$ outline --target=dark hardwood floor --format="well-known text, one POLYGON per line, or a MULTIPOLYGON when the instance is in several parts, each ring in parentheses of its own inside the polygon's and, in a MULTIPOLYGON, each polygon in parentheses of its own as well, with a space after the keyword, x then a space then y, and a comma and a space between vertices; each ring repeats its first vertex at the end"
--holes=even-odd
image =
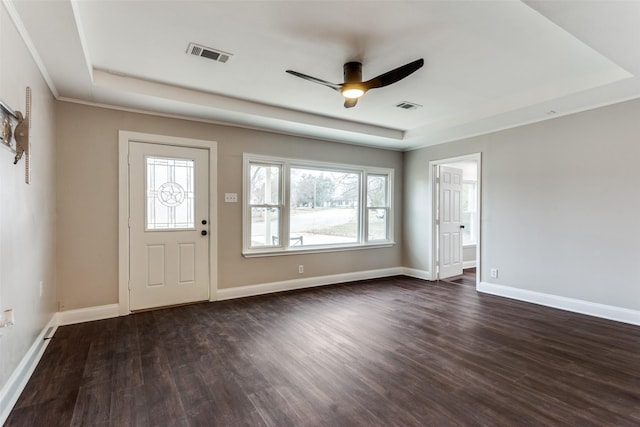
POLYGON ((8 419, 7 426, 161 426, 509 426, 640 426, 640 328, 632 326, 477 293, 473 287, 396 277, 223 302, 206 303, 142 313, 114 319, 60 327, 8 419))
POLYGON ((444 279, 442 281, 454 284, 458 284, 462 285, 473 286, 475 289, 476 283, 476 267, 472 268, 467 268, 463 270, 463 274, 460 276, 444 279))

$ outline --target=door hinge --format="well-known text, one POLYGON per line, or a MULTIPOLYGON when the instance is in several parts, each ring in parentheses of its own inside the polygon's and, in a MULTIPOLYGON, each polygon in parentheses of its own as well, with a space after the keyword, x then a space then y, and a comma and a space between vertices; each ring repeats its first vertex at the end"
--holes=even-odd
POLYGON ((131 221, 132 223, 130 216, 128 219, 128 227, 131 228, 131 221))
POLYGON ((130 287, 131 283, 129 280, 127 283, 127 286, 128 290, 131 290, 131 285, 130 287))

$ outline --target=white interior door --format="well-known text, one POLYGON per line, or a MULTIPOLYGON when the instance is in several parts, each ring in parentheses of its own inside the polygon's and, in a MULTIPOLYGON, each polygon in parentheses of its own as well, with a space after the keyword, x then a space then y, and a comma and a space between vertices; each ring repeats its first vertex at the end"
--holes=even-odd
POLYGON ((209 165, 209 150, 157 144, 133 142, 129 143, 129 239, 130 243, 129 276, 130 310, 136 310, 205 300, 209 298, 209 165))
POLYGON ((462 213, 461 209, 463 184, 463 170, 444 166, 439 166, 439 213, 439 273, 438 278, 441 279, 463 274, 462 224, 462 213))

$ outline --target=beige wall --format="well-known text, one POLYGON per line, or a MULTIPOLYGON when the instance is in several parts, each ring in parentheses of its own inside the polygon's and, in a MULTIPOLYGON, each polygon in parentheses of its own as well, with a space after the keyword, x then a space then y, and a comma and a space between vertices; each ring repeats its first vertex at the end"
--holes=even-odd
MULTIPOLYGON (((28 186, 24 181, 24 160, 13 166, 14 154, 0 147, 0 310, 14 308, 16 325, 0 330, 0 388, 8 387, 7 381, 37 337, 56 311, 55 252, 55 109, 53 98, 4 7, 0 5, 0 98, 13 109, 25 112, 25 90, 28 85, 32 88, 31 164, 32 168, 32 183, 28 186), (44 289, 40 297, 40 281, 44 289)), ((5 394, 0 392, 0 412, 6 408, 5 394)))
POLYGON ((640 290, 637 267, 640 256, 640 223, 636 220, 640 211, 640 169, 637 164, 640 159, 640 99, 487 135, 405 153, 404 266, 430 272, 430 223, 424 219, 430 208, 427 194, 429 161, 478 152, 482 152, 481 280, 486 282, 635 310, 640 309, 640 290), (499 278, 493 279, 488 276, 489 268, 499 268, 499 278))
POLYGON ((117 262, 118 252, 118 131, 122 130, 218 141, 218 288, 225 288, 318 276, 362 271, 401 266, 401 244, 388 248, 360 250, 332 253, 245 258, 241 255, 242 245, 242 203, 223 203, 224 192, 242 193, 242 153, 246 152, 312 160, 395 168, 396 239, 401 238, 402 174, 402 153, 277 134, 100 108, 65 102, 57 102, 58 124, 57 176, 58 182, 58 270, 59 298, 66 310, 118 302, 117 262), (305 264, 305 275, 298 275, 297 264, 305 264))

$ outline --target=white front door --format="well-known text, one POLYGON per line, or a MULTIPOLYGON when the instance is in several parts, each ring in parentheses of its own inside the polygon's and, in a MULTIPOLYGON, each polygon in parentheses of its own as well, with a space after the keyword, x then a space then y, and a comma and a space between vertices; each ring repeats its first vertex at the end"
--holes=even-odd
POLYGON ((129 240, 130 244, 129 277, 130 311, 205 300, 209 299, 209 156, 208 149, 192 148, 130 141, 129 146, 129 240))
POLYGON ((461 210, 463 182, 463 170, 440 165, 439 170, 439 271, 438 279, 442 279, 463 274, 462 225, 462 214, 461 210))

